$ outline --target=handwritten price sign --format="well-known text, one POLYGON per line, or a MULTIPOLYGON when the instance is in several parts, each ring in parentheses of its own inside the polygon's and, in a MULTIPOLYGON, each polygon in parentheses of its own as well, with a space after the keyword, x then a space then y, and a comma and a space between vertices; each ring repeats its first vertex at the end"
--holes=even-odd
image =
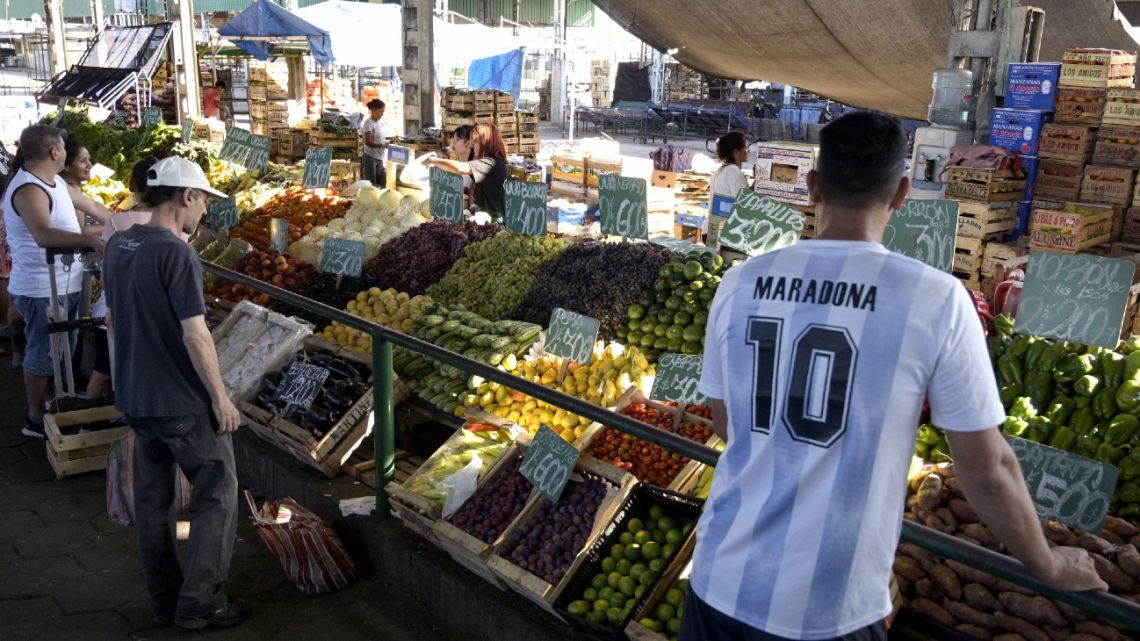
POLYGON ((142 113, 142 126, 145 130, 163 123, 163 119, 160 107, 150 106, 148 107, 144 107, 142 113))
POLYGON ((650 399, 686 403, 705 403, 707 398, 698 391, 703 360, 701 356, 668 353, 661 355, 656 368, 656 373, 650 395, 650 399))
POLYGON ((884 233, 884 246, 891 251, 911 257, 942 271, 952 272, 958 222, 958 203, 950 200, 923 200, 907 199, 902 208, 892 214, 884 233))
POLYGON ((278 399, 284 402, 305 407, 309 407, 315 399, 329 374, 328 370, 308 363, 294 362, 287 371, 278 389, 278 399))
POLYGON ((432 166, 429 171, 430 201, 430 210, 432 215, 452 223, 459 224, 464 221, 463 208, 463 180, 462 176, 432 166))
POLYGON ((210 226, 214 231, 220 231, 234 227, 237 223, 237 219, 236 200, 232 197, 219 200, 209 204, 207 213, 210 226))
POLYGON ((546 235, 546 208, 547 188, 545 184, 519 181, 506 181, 505 186, 505 225, 509 230, 525 236, 540 237, 546 235))
POLYGON ((645 179, 624 177, 616 174, 601 174, 599 178, 599 213, 601 230, 603 234, 644 240, 648 240, 647 197, 647 188, 645 179))
POLYGON ((364 250, 364 243, 357 241, 332 238, 325 238, 323 241, 320 264, 320 271, 355 277, 359 276, 362 270, 364 250))
POLYGON ((519 470, 521 474, 533 484, 547 497, 553 502, 557 502, 572 472, 580 454, 577 449, 543 423, 536 434, 519 470))
POLYGON ((1100 532, 1119 475, 1116 468, 1100 462, 1011 436, 1009 442, 1017 457, 1038 515, 1046 519, 1055 520, 1091 533, 1100 532))
POLYGON ((1076 255, 1048 252, 1034 252, 1030 256, 1015 325, 1015 332, 1112 348, 1118 343, 1135 266, 1131 261, 1080 254, 1076 255))
POLYGON ((759 255, 792 245, 801 238, 804 225, 804 219, 801 213, 777 201, 745 188, 739 191, 731 212, 720 234, 720 244, 753 256, 759 255))
POLYGON ((246 166, 251 171, 257 171, 264 170, 268 165, 271 142, 270 138, 266 136, 251 134, 250 145, 250 149, 246 166))
POLYGON ((328 187, 331 170, 332 148, 308 148, 304 163, 303 188, 322 189, 328 187))
POLYGON ((581 364, 590 363, 599 327, 599 321, 595 319, 560 308, 556 308, 551 315, 546 338, 545 351, 581 364))
POLYGON ((223 160, 245 165, 250 152, 250 143, 252 134, 247 130, 236 126, 231 128, 227 134, 218 156, 223 160))

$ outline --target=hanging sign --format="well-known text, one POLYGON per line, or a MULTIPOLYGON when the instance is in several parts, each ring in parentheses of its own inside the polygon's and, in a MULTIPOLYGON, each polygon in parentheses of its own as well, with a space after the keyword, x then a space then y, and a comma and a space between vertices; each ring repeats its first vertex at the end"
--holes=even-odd
POLYGON ((883 243, 888 250, 913 258, 942 271, 952 272, 955 251, 959 207, 957 201, 932 199, 906 199, 902 208, 892 213, 884 232, 883 243))
POLYGON ((1131 261, 1081 254, 1067 254, 1051 252, 1032 252, 1030 256, 1015 323, 1015 332, 1114 349, 1118 343, 1135 266, 1131 261))
POLYGON ((289 242, 288 220, 277 218, 271 218, 270 223, 270 241, 271 249, 276 252, 282 253, 287 251, 289 242))
POLYGON ((207 214, 210 228, 216 231, 220 231, 234 227, 237 223, 238 218, 235 198, 230 197, 212 202, 208 205, 207 214))
POLYGON ((287 403, 304 407, 311 406, 329 375, 329 370, 308 363, 294 362, 285 373, 277 392, 278 399, 287 403))
POLYGON ((268 164, 271 144, 271 139, 266 136, 251 134, 249 155, 248 160, 245 165, 248 170, 253 171, 260 171, 266 168, 268 164))
POLYGON ((720 233, 719 244, 755 257, 794 244, 801 238, 805 220, 801 213, 773 199, 745 188, 739 191, 729 216, 720 233))
POLYGON ((601 174, 599 178, 599 215, 602 234, 644 240, 648 240, 647 195, 646 179, 626 177, 615 174, 601 174))
POLYGON ((505 226, 512 231, 526 236, 539 237, 546 235, 546 210, 547 188, 545 184, 519 181, 505 181, 505 226))
POLYGON ((459 224, 464 221, 463 206, 463 179, 461 175, 446 171, 433 166, 429 171, 430 201, 430 210, 433 216, 437 217, 449 222, 459 224))
POLYGON ((359 277, 362 269, 365 244, 359 241, 331 238, 327 237, 323 240, 320 263, 320 271, 355 277, 359 277))
POLYGON ((660 356, 656 368, 656 372, 650 394, 650 399, 655 400, 669 401, 686 404, 691 403, 705 403, 706 399, 698 390, 703 360, 701 356, 697 355, 667 353, 660 356))
POLYGON ((1096 533, 1101 530, 1116 485, 1118 470, 1110 465, 1016 437, 1009 437, 1008 440, 1017 458, 1038 514, 1043 519, 1054 520, 1087 532, 1096 533))
POLYGON ((331 173, 332 148, 310 147, 306 152, 304 163, 303 187, 307 189, 323 189, 328 187, 331 173))
POLYGON ((557 502, 574 468, 580 453, 573 445, 567 442, 545 424, 541 424, 539 429, 535 435, 518 471, 553 502, 557 502))
POLYGON ((581 364, 587 364, 591 361, 595 342, 599 329, 599 320, 560 308, 556 308, 552 313, 547 332, 545 346, 547 352, 581 364))

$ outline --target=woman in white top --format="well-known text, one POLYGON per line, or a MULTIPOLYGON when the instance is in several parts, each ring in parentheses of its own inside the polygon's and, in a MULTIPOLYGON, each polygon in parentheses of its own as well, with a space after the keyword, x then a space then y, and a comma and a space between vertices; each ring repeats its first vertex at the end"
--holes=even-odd
POLYGON ((710 181, 709 223, 706 229, 711 239, 718 237, 720 228, 727 217, 727 213, 722 217, 714 217, 716 196, 720 196, 731 199, 735 199, 740 189, 748 188, 748 184, 740 166, 747 160, 749 155, 747 139, 743 132, 733 131, 721 136, 717 142, 717 155, 722 164, 714 173, 710 181))

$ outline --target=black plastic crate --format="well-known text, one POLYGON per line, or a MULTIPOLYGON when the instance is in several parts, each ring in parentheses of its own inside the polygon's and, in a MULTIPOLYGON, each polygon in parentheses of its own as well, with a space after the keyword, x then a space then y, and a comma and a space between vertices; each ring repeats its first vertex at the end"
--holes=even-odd
MULTIPOLYGON (((594 576, 600 572, 602 561, 625 530, 627 522, 632 518, 647 519, 652 506, 661 506, 668 516, 692 523, 694 529, 703 509, 703 500, 644 484, 638 484, 625 504, 618 512, 591 547, 586 552, 586 559, 571 578, 554 605, 555 610, 574 627, 601 639, 620 641, 626 639, 624 628, 640 610, 660 580, 666 573, 664 569, 654 581, 648 585, 629 613, 617 627, 591 622, 583 617, 570 614, 567 609, 569 603, 580 598, 594 576)), ((666 559, 666 568, 683 546, 679 543, 673 557, 666 559)))

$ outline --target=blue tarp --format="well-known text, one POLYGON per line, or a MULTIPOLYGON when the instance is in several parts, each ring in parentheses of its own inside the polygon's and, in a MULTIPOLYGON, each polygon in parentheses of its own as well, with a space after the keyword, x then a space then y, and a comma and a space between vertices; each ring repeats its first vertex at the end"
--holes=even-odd
POLYGON ((495 89, 513 94, 517 104, 521 89, 521 79, 525 50, 521 48, 496 56, 473 60, 468 69, 468 84, 469 88, 486 89, 495 89))
POLYGON ((329 67, 334 60, 329 33, 317 28, 280 6, 268 0, 258 0, 218 30, 219 35, 232 41, 239 47, 256 58, 262 60, 268 59, 273 46, 272 39, 304 37, 308 40, 310 51, 315 60, 323 67, 329 67))

